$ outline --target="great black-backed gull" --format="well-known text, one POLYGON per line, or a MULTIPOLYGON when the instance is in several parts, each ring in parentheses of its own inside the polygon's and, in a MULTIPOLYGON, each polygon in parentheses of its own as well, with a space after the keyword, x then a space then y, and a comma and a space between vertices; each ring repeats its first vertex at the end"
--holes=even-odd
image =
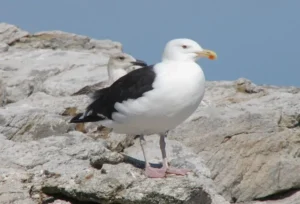
POLYGON ((119 133, 135 135, 139 135, 146 164, 145 170, 145 174, 149 177, 159 178, 164 177, 166 173, 182 175, 187 174, 188 170, 184 169, 178 169, 168 166, 165 145, 165 132, 174 128, 185 120, 196 110, 204 96, 205 88, 205 77, 201 68, 195 61, 201 57, 206 57, 210 59, 216 59, 216 54, 212 51, 203 49, 197 42, 189 39, 174 39, 167 43, 160 63, 140 69, 135 70, 120 78, 109 87, 99 90, 97 94, 97 98, 87 107, 85 112, 77 115, 70 121, 71 123, 94 122, 99 121, 102 125, 113 129, 114 132, 119 133), (150 135, 153 134, 160 134, 160 148, 162 153, 163 163, 163 168, 154 168, 150 166, 147 153, 144 148, 144 135, 150 135))
POLYGON ((147 65, 144 61, 135 59, 135 58, 128 54, 124 53, 117 53, 111 55, 108 61, 107 66, 108 80, 106 81, 102 81, 95 84, 86 86, 81 89, 78 91, 72 94, 72 96, 79 95, 88 95, 92 97, 94 91, 109 86, 114 82, 121 77, 125 75, 129 72, 139 68, 147 66, 147 65))

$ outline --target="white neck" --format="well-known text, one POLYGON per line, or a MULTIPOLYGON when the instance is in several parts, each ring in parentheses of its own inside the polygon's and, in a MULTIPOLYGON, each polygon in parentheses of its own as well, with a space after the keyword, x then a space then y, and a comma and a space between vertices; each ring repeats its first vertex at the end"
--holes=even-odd
POLYGON ((115 69, 109 69, 107 70, 108 72, 109 81, 112 83, 114 82, 121 77, 127 74, 127 72, 123 69, 119 68, 117 69, 113 68, 115 69))

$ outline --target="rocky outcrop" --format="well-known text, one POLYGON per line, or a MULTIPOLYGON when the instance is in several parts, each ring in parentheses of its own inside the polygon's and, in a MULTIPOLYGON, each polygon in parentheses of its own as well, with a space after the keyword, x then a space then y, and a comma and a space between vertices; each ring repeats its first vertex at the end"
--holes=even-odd
POLYGON ((29 36, 30 34, 26 31, 21 30, 21 29, 16 26, 4 23, 0 23, 0 38, 1 44, 6 44, 7 46, 10 45, 16 41, 17 41, 23 37, 29 36))
POLYGON ((0 26, 0 38, 9 45, 10 45, 6 52, 1 53, 2 62, 0 66, 0 70, 7 86, 7 100, 14 102, 28 97, 33 93, 41 91, 54 96, 62 96, 69 95, 82 88, 82 85, 88 85, 92 82, 99 82, 99 79, 107 78, 106 69, 106 64, 110 54, 120 52, 122 48, 120 43, 107 40, 96 40, 86 37, 59 31, 43 32, 34 34, 30 34, 21 30, 14 26, 2 23, 0 26))
MULTIPOLYGON (((185 203, 224 204, 228 203, 216 190, 213 180, 209 177, 210 173, 199 157, 177 141, 167 141, 171 146, 168 150, 174 165, 182 165, 191 168, 195 171, 186 177, 169 177, 165 179, 149 179, 144 176, 139 143, 135 142, 134 137, 115 134, 109 129, 88 124, 87 128, 94 129, 85 134, 75 131, 76 127, 68 122, 71 115, 83 110, 90 100, 88 96, 72 96, 70 95, 84 86, 107 80, 106 65, 110 54, 121 51, 121 44, 107 40, 96 40, 83 36, 57 31, 30 34, 14 26, 6 24, 0 24, 1 36, 6 46, 0 54, 1 89, 0 130, 0 158, 1 162, 0 171, 0 203, 147 203, 185 203)), ((152 136, 149 141, 149 148, 154 150, 158 144, 158 136, 152 136)), ((159 151, 154 151, 156 162, 159 151)))
MULTIPOLYGON (((112 203, 117 204, 136 203, 225 204, 234 203, 257 204, 293 204, 300 203, 300 107, 298 103, 300 96, 300 88, 292 87, 260 86, 253 84, 250 80, 242 78, 234 81, 207 82, 207 89, 204 101, 190 118, 176 129, 170 131, 167 138, 167 149, 171 165, 192 169, 186 177, 172 176, 162 179, 147 179, 143 173, 144 162, 138 141, 133 136, 115 134, 109 129, 89 124, 85 127, 91 130, 86 133, 75 131, 79 128, 68 122, 71 116, 84 109, 90 99, 86 96, 70 96, 80 88, 107 80, 106 65, 110 54, 121 51, 121 43, 105 40, 97 40, 74 34, 57 31, 43 32, 32 34, 12 25, 1 23, 0 30, 0 203, 9 203, 31 204, 40 203, 112 203)), ((161 156, 159 150, 158 135, 146 137, 147 143, 147 151, 151 152, 153 164, 159 166, 161 156)))
MULTIPOLYGON (((299 154, 300 148, 299 144, 300 140, 300 122, 299 118, 300 108, 299 102, 300 98, 299 89, 294 87, 286 88, 272 87, 262 86, 258 87, 247 80, 243 85, 248 83, 247 88, 240 89, 236 86, 244 79, 238 79, 238 83, 228 82, 209 82, 205 99, 213 102, 211 107, 209 113, 200 107, 198 112, 192 116, 189 120, 176 129, 170 132, 168 137, 179 141, 183 141, 185 145, 192 148, 194 152, 204 159, 205 163, 212 172, 212 177, 217 185, 219 192, 232 202, 243 202, 251 200, 267 200, 271 197, 284 192, 294 191, 300 188, 300 161, 299 154), (240 91, 249 89, 261 91, 240 91)), ((262 203, 269 203, 265 201, 262 203)))

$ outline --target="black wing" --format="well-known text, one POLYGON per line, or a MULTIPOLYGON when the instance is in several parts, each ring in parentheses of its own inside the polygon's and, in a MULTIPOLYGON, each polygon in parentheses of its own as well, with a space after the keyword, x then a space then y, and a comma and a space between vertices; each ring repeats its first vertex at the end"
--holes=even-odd
POLYGON ((124 101, 128 99, 136 99, 142 96, 144 93, 153 89, 152 85, 155 79, 156 74, 153 69, 154 65, 135 70, 131 72, 120 78, 116 81, 109 87, 97 91, 94 95, 94 101, 87 108, 85 113, 80 115, 79 114, 72 119, 71 122, 92 122, 102 120, 106 118, 112 119, 112 113, 116 111, 114 107, 115 103, 124 101))

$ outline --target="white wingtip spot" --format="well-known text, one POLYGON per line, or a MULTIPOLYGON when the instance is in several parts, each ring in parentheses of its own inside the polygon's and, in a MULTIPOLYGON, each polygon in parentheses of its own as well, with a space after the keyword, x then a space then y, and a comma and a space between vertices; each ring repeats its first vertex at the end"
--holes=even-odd
POLYGON ((85 115, 84 114, 80 117, 79 118, 81 121, 83 119, 85 115))
POLYGON ((93 114, 93 111, 91 110, 85 115, 89 116, 93 114))
POLYGON ((106 118, 104 115, 97 113, 97 116, 104 118, 106 118))

